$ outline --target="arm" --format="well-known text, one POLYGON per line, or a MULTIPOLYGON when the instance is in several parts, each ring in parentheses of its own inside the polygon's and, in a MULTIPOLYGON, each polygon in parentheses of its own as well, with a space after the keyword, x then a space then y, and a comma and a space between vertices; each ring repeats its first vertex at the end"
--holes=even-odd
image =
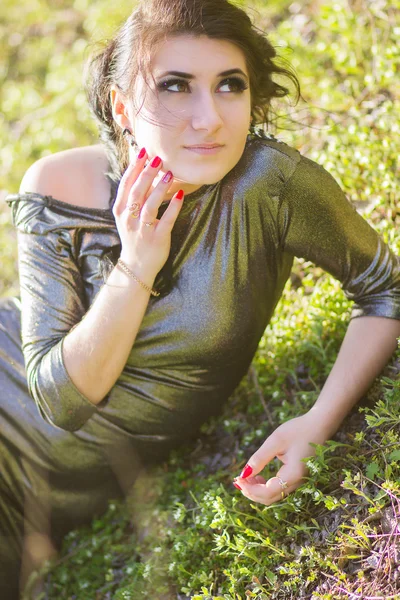
POLYGON ((351 409, 368 390, 375 379, 382 371, 397 347, 397 339, 400 335, 400 321, 381 317, 362 317, 351 320, 339 353, 334 365, 316 403, 309 412, 310 420, 320 431, 325 441, 331 437, 338 429, 342 421, 351 409))
POLYGON ((332 177, 319 166, 304 158, 299 170, 287 184, 282 195, 281 229, 283 245, 289 252, 313 261, 331 273, 342 282, 347 296, 355 301, 351 321, 336 361, 315 405, 304 415, 291 420, 278 427, 249 460, 245 478, 238 478, 237 483, 248 498, 266 505, 281 499, 282 489, 277 476, 267 481, 257 474, 276 456, 284 463, 276 475, 289 483, 286 492, 294 491, 301 483, 307 469, 301 460, 315 453, 310 443, 322 444, 335 433, 343 419, 367 390, 385 365, 396 348, 396 340, 400 333, 400 290, 399 261, 368 224, 351 206, 332 177))
POLYGON ((281 487, 278 479, 272 478, 267 482, 258 473, 276 456, 282 461, 283 465, 276 474, 289 484, 284 493, 292 492, 301 484, 306 472, 306 467, 302 459, 312 456, 314 451, 310 443, 322 444, 336 432, 345 416, 368 389, 374 380, 378 376, 397 347, 397 339, 400 335, 400 321, 381 317, 360 317, 351 321, 342 344, 338 357, 315 404, 306 414, 286 422, 275 430, 248 462, 252 470, 250 479, 239 478, 235 480, 242 490, 245 496, 254 501, 268 505, 281 499, 281 487))
MULTIPOLYGON (((43 210, 47 202, 36 203, 27 201, 20 216, 18 207, 14 212, 14 222, 20 230, 19 237, 20 279, 21 284, 23 349, 26 363, 29 388, 42 414, 53 424, 68 430, 79 429, 96 409, 95 405, 104 398, 121 373, 136 336, 149 300, 149 292, 116 267, 90 308, 86 313, 84 288, 75 250, 79 245, 79 234, 74 231, 76 216, 66 218, 66 229, 60 229, 49 210, 43 210)), ((145 158, 128 169, 121 182, 114 212, 122 244, 122 258, 142 281, 151 286, 169 251, 170 232, 182 205, 179 200, 173 199, 160 221, 150 228, 145 227, 139 219, 133 219, 126 208, 127 200, 135 193, 141 197, 140 186, 148 190, 158 169, 143 166, 145 158)), ((168 185, 163 181, 149 195, 141 217, 146 221, 153 221, 168 185)))
MULTIPOLYGON (((97 296, 93 304, 80 323, 75 326, 64 338, 62 347, 63 361, 70 378, 80 392, 93 404, 101 402, 119 377, 125 365, 143 319, 151 294, 117 267, 115 267, 97 296)), ((147 273, 140 278, 152 287, 155 277, 147 273)), ((138 273, 133 264, 131 269, 138 273)))
MULTIPOLYGON (((75 241, 79 233, 58 229, 50 232, 45 224, 41 232, 37 221, 42 222, 45 217, 39 214, 32 226, 34 231, 18 232, 19 273, 21 296, 21 320, 22 348, 25 360, 28 388, 43 417, 56 426, 71 431, 78 429, 92 416, 96 409, 96 403, 104 398, 108 391, 107 386, 112 376, 118 377, 118 360, 123 361, 121 355, 128 342, 134 343, 135 335, 134 327, 138 327, 148 302, 148 293, 136 283, 115 269, 109 278, 113 285, 103 285, 91 308, 87 311, 84 284, 74 250, 75 241), (87 390, 73 371, 70 365, 75 359, 86 373, 87 390), (111 367, 106 374, 106 378, 101 378, 101 358, 108 360, 111 367), (119 336, 116 353, 110 351, 113 333, 119 336), (123 333, 119 324, 120 319, 124 319, 124 306, 129 312, 123 333), (73 353, 72 360, 65 360, 65 343, 69 352, 73 353), (74 352, 74 345, 69 343, 69 337, 78 345, 74 352), (95 377, 97 371, 97 381, 90 380, 89 376, 95 377), (136 310, 132 311, 132 302, 136 304, 136 310), (111 332, 107 339, 107 326, 111 332)), ((36 202, 32 200, 28 209, 34 210, 36 202)), ((111 237, 106 235, 105 242, 109 241, 111 237)), ((41 210, 40 203, 35 210, 41 210)))
MULTIPOLYGON (((79 390, 92 402, 98 404, 110 390, 123 370, 139 329, 149 301, 150 293, 117 266, 112 272, 84 319, 66 336, 63 346, 63 355, 66 368, 72 380, 79 390)), ((157 220, 158 209, 172 181, 161 180, 151 192, 151 186, 161 166, 153 167, 151 163, 145 167, 146 154, 134 164, 129 166, 121 181, 116 202, 113 210, 122 245, 121 258, 134 275, 151 288, 157 274, 167 259, 170 248, 171 231, 182 206, 181 198, 175 196, 161 219, 157 220), (132 202, 141 208, 141 214, 133 218, 128 207, 132 202), (145 226, 146 222, 152 223, 151 227, 145 226)))

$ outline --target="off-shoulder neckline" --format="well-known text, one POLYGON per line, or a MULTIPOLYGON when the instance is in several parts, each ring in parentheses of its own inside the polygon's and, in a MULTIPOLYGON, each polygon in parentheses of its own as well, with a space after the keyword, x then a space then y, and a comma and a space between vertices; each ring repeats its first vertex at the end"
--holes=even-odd
MULTIPOLYGON (((21 193, 9 194, 10 200, 13 198, 17 198, 30 197, 43 200, 49 205, 59 206, 73 212, 74 210, 84 214, 96 216, 97 215, 114 220, 112 209, 112 206, 103 209, 101 208, 91 207, 74 204, 60 200, 51 195, 47 194, 46 195, 35 192, 23 192, 21 193)), ((271 136, 266 134, 260 129, 248 134, 245 147, 247 147, 250 142, 258 141, 269 142, 277 142, 283 145, 281 141, 271 136)), ((210 189, 214 189, 222 180, 213 184, 204 184, 198 189, 185 195, 185 201, 188 202, 196 199, 210 189)), ((161 206, 166 205, 168 201, 164 201, 161 206)), ((118 186, 116 183, 116 190, 118 186)))
MULTIPOLYGON (((22 193, 10 194, 10 197, 19 197, 21 198, 28 197, 36 198, 44 201, 48 205, 60 206, 69 210, 77 210, 80 212, 95 215, 108 216, 113 217, 112 209, 111 207, 102 209, 102 208, 91 207, 74 204, 60 200, 49 194, 42 194, 35 192, 20 192, 22 193)), ((190 193, 185 195, 185 200, 192 200, 197 198, 201 195, 208 189, 216 185, 217 184, 205 184, 198 189, 190 193)), ((162 205, 166 204, 170 200, 162 202, 162 205)))

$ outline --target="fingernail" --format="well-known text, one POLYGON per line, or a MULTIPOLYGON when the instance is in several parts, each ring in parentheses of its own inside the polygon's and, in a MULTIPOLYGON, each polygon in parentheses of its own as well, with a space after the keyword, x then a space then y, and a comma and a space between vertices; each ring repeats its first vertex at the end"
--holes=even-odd
POLYGON ((242 489, 234 480, 233 484, 237 489, 242 490, 242 489))
POLYGON ((142 159, 145 155, 146 153, 146 149, 143 147, 140 151, 137 156, 138 159, 142 159))
POLYGON ((150 165, 151 167, 156 168, 161 164, 161 158, 157 156, 151 161, 150 165))
POLYGON ((175 197, 176 199, 181 200, 182 200, 184 195, 184 192, 181 188, 177 193, 175 197))
POLYGON ((164 183, 168 183, 172 180, 173 176, 172 172, 170 171, 168 171, 164 176, 162 179, 162 180, 164 183))
POLYGON ((252 474, 253 470, 251 466, 247 464, 246 465, 243 470, 240 476, 242 478, 246 478, 252 474))

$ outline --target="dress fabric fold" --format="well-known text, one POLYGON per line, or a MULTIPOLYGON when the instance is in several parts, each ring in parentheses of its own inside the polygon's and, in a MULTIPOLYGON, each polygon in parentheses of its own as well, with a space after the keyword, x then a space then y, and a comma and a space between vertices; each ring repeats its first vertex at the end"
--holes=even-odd
MULTIPOLYGON (((57 544, 68 530, 86 522, 105 508, 109 499, 123 494, 134 481, 139 463, 163 460, 170 449, 191 439, 205 420, 219 412, 246 372, 291 272, 294 255, 312 261, 341 281, 344 291, 354 303, 352 317, 375 316, 400 319, 400 260, 350 204, 336 182, 324 169, 285 144, 262 135, 251 134, 239 162, 219 183, 206 185, 186 197, 174 229, 169 263, 170 283, 160 297, 152 297, 123 372, 106 398, 97 407, 82 395, 71 380, 64 365, 62 351, 63 338, 85 315, 105 281, 101 271, 110 255, 118 256, 120 243, 112 211, 84 208, 36 193, 14 194, 7 197, 18 233, 20 297, 0 301, 0 465, 0 593, 12 600, 24 532, 48 530, 57 544)), ((163 288, 165 269, 155 281, 163 288)))

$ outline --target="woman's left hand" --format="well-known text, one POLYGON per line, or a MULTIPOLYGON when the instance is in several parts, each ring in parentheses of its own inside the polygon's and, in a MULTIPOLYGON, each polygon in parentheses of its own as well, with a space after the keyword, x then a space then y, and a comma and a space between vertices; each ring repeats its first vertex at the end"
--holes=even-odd
POLYGON ((278 501, 301 485, 308 469, 302 459, 314 456, 315 450, 309 443, 323 444, 328 438, 320 429, 313 415, 306 413, 305 415, 292 419, 279 426, 266 440, 263 444, 251 457, 239 477, 234 480, 234 484, 239 487, 244 495, 252 501, 268 505, 278 501), (267 480, 258 474, 275 456, 284 464, 278 471, 276 475, 267 480))

